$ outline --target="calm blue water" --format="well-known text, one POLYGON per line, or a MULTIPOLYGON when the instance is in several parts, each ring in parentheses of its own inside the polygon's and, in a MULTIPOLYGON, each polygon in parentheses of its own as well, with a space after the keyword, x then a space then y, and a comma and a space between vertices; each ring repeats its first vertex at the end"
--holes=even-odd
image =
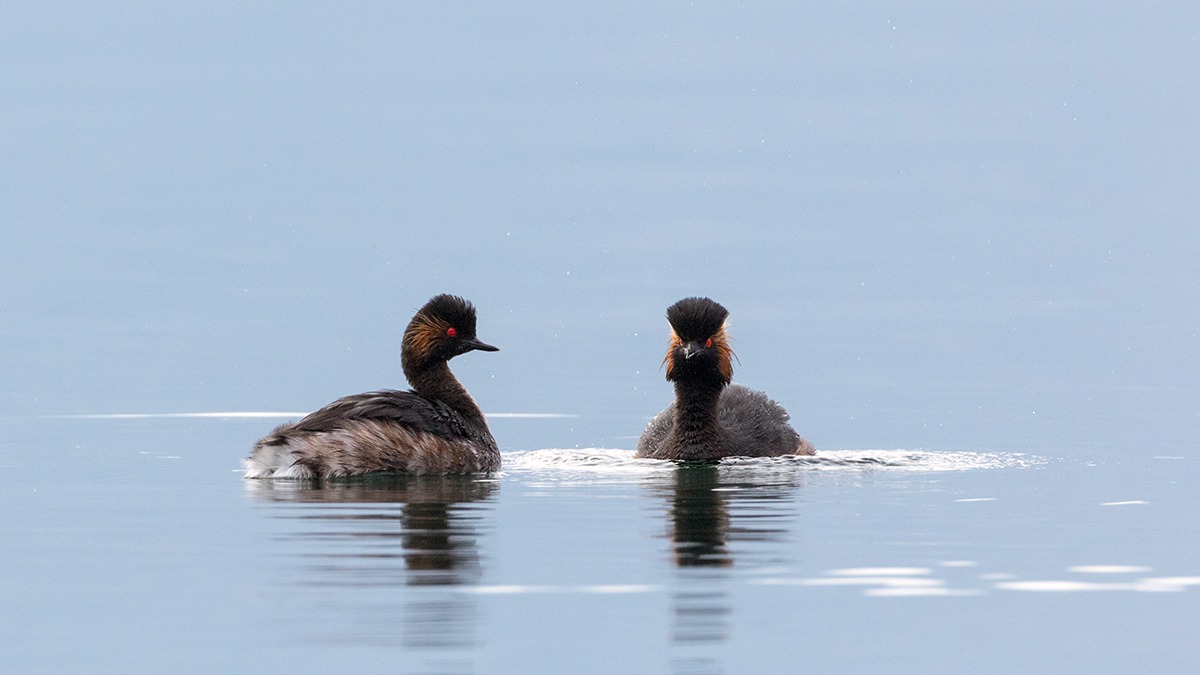
POLYGON ((34 420, 5 422, 6 526, 3 542, 5 665, 14 670, 139 671, 286 668, 310 673, 348 665, 416 672, 617 672, 971 671, 1130 672, 1152 661, 1160 672, 1186 672, 1191 661, 1200 577, 1196 554, 1195 457, 1161 456, 1129 460, 987 452, 827 451, 815 459, 734 462, 714 468, 632 459, 630 450, 542 450, 508 452, 500 476, 378 479, 322 487, 284 481, 243 481, 237 472, 236 453, 261 424, 230 419, 34 420))
POLYGON ((1200 391, 1198 182, 1200 77, 1194 6, 1034 3, 974 8, 881 3, 852 7, 609 3, 599 10, 530 2, 489 7, 289 4, 209 6, 13 6, 0 26, 0 465, 8 482, 0 497, 0 671, 179 672, 386 667, 404 672, 1189 672, 1200 609, 1200 391), (456 358, 453 367, 486 411, 506 459, 501 476, 375 481, 320 488, 242 481, 238 462, 283 413, 308 411, 346 393, 401 386, 398 339, 413 310, 436 292, 461 293, 480 306, 479 336, 503 351, 456 358), (658 366, 665 346, 664 307, 691 294, 711 295, 732 310, 737 380, 778 398, 820 453, 816 460, 682 469, 630 458, 639 430, 671 397, 658 366))

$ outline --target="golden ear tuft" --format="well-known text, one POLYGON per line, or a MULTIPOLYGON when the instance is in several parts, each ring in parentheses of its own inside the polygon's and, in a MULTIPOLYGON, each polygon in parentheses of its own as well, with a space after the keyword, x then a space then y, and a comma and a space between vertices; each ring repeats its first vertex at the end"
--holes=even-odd
POLYGON ((449 327, 448 323, 424 314, 418 314, 409 325, 403 338, 406 346, 416 354, 425 355, 431 353, 437 341, 441 339, 449 327))
POLYGON ((671 378, 674 362, 673 364, 672 354, 675 348, 683 344, 682 340, 672 328, 670 335, 668 347, 663 359, 663 365, 665 365, 665 373, 668 380, 671 378))
POLYGON ((712 343, 712 348, 716 355, 717 367, 719 372, 726 382, 731 381, 733 372, 732 359, 735 355, 730 344, 730 339, 727 329, 729 324, 727 320, 722 325, 720 329, 711 337, 712 343))

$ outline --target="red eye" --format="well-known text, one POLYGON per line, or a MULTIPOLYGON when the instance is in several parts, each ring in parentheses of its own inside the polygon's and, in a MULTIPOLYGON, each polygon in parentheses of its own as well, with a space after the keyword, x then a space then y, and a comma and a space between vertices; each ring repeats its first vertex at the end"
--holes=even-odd
POLYGON ((455 328, 453 327, 449 327, 446 332, 447 336, 452 338, 457 336, 457 332, 455 328))
POLYGON ((706 340, 705 345, 707 347, 711 347, 712 345, 712 339, 710 338, 706 340))

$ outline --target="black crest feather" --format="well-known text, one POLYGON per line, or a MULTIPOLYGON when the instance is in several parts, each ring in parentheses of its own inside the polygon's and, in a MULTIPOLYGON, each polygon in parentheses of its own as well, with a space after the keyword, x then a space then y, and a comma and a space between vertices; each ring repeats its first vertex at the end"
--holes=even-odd
POLYGON ((476 311, 473 304, 461 297, 449 294, 440 294, 431 298, 417 313, 455 327, 463 336, 474 336, 476 332, 476 311))
POLYGON ((667 309, 667 319, 676 334, 684 340, 704 340, 716 334, 722 329, 729 314, 728 310, 717 302, 705 297, 689 297, 676 302, 667 309))

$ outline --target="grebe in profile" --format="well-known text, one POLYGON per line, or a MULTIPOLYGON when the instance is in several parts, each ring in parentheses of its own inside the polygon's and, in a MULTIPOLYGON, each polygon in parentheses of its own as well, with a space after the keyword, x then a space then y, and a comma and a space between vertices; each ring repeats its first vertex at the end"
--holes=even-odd
POLYGON ((256 443, 245 464, 245 478, 333 478, 382 472, 417 474, 457 474, 494 471, 501 465, 499 450, 481 411, 447 366, 449 359, 472 350, 495 351, 499 349, 476 339, 476 313, 471 303, 459 297, 445 294, 433 297, 415 315, 404 333, 401 352, 402 368, 413 390, 409 391, 384 390, 343 397, 293 423, 284 424, 256 443))
POLYGON ((728 310, 709 298, 684 298, 667 309, 667 318, 672 330, 668 352, 665 358, 666 379, 674 383, 676 401, 657 415, 649 424, 639 439, 636 456, 657 459, 702 461, 734 456, 812 455, 813 446, 798 435, 788 422, 790 416, 780 405, 762 393, 737 384, 730 385, 733 355, 726 330, 728 310))

